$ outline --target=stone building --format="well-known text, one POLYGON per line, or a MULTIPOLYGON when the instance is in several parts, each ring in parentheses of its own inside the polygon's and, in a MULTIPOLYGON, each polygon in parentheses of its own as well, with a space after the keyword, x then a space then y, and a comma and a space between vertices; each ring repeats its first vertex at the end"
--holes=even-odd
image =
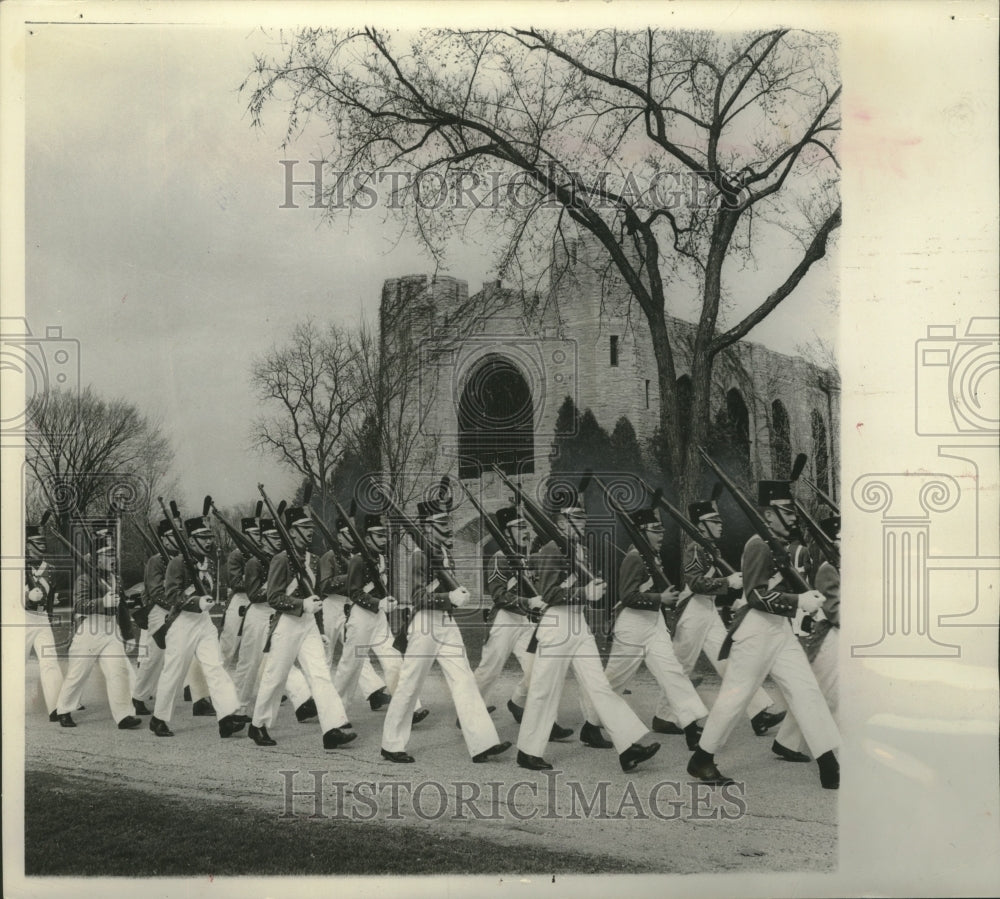
MULTIPOLYGON (((536 489, 548 473, 557 413, 567 395, 581 412, 588 408, 609 432, 622 415, 629 419, 646 454, 658 422, 658 386, 650 338, 640 311, 629 303, 629 294, 622 283, 597 266, 602 256, 585 237, 558 245, 553 252, 548 295, 525 295, 492 281, 470 296, 467 283, 455 278, 418 275, 389 279, 383 285, 380 312, 381 337, 388 347, 419 357, 416 390, 406 398, 426 445, 435 447, 434 464, 416 474, 429 490, 444 471, 460 475, 491 510, 507 501, 508 494, 490 468, 492 462, 519 473, 526 489, 536 489)), ((796 452, 809 454, 807 474, 822 488, 838 496, 839 382, 836 373, 745 340, 720 356, 715 367, 715 408, 727 413, 753 478, 786 476, 796 452)), ((677 359, 680 387, 684 390, 694 325, 672 317, 668 323, 677 359)), ((483 538, 475 513, 467 502, 456 514, 456 526, 472 553, 483 538)))

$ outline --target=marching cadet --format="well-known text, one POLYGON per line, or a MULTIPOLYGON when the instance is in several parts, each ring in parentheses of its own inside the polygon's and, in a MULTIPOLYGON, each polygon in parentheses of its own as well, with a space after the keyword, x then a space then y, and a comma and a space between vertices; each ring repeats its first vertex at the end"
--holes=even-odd
POLYGON ((224 616, 222 629, 220 635, 220 647, 224 664, 229 668, 233 666, 240 643, 243 619, 249 604, 244 581, 245 567, 249 559, 237 545, 228 555, 226 560, 227 580, 230 597, 224 616))
POLYGON ((52 588, 49 579, 49 565, 44 559, 46 546, 40 525, 26 525, 26 549, 25 572, 26 576, 25 599, 26 663, 33 649, 38 662, 42 690, 51 723, 59 720, 57 705, 63 681, 63 674, 58 660, 55 641, 47 609, 52 588))
POLYGON ((410 560, 413 611, 408 633, 408 647, 384 723, 381 754, 387 760, 399 763, 412 763, 415 759, 405 751, 410 735, 417 698, 432 664, 437 661, 453 699, 466 745, 474 763, 480 763, 511 748, 511 742, 501 742, 483 699, 478 690, 466 653, 461 633, 453 618, 452 610, 466 605, 471 597, 464 585, 448 591, 442 585, 437 573, 455 571, 451 553, 453 535, 450 517, 450 498, 418 503, 418 515, 430 548, 430 558, 419 548, 415 548, 410 560))
MULTIPOLYGON (((825 597, 821 608, 822 616, 814 625, 806 640, 805 650, 819 686, 835 719, 837 715, 839 698, 837 656, 838 651, 840 591, 840 575, 838 569, 828 561, 823 560, 815 573, 814 588, 825 597)), ((809 761, 803 750, 805 746, 805 740, 794 716, 789 716, 779 730, 771 750, 781 758, 792 761, 809 761)), ((820 526, 834 544, 839 548, 841 520, 839 515, 820 520, 820 526)))
MULTIPOLYGON (((386 686, 391 692, 395 692, 404 658, 393 645, 393 639, 389 631, 387 613, 396 607, 397 601, 391 595, 381 599, 374 596, 375 582, 361 553, 357 552, 350 556, 347 571, 346 590, 351 606, 351 612, 344 625, 345 633, 344 644, 334 678, 335 689, 347 701, 355 692, 366 665, 370 668, 369 653, 373 651, 378 657, 386 677, 386 686)), ((362 532, 368 550, 377 558, 378 572, 383 585, 388 583, 385 553, 387 541, 386 530, 379 515, 366 515, 362 532)), ((421 707, 418 699, 411 723, 418 723, 428 716, 429 710, 421 707)), ((370 694, 369 701, 374 711, 383 707, 375 704, 370 694)), ((387 703, 391 701, 391 697, 381 692, 387 703)))
POLYGON ((157 737, 173 737, 169 725, 182 681, 194 658, 200 663, 218 719, 219 736, 226 739, 243 728, 245 724, 234 717, 238 704, 235 687, 230 676, 223 666, 217 629, 209 613, 216 602, 211 593, 213 587, 209 564, 215 549, 214 535, 202 517, 187 519, 184 525, 192 555, 197 564, 200 584, 192 582, 185 559, 180 554, 171 558, 164 575, 164 591, 166 602, 175 615, 167 636, 150 729, 157 737))
MULTIPOLYGON (((717 597, 742 588, 742 576, 738 571, 726 576, 717 570, 709 554, 692 540, 686 551, 685 576, 691 595, 679 604, 673 643, 674 653, 689 677, 702 650, 719 675, 724 672, 726 662, 717 658, 727 632, 715 602, 717 597)), ((785 718, 786 712, 771 713, 773 698, 760 686, 751 698, 747 710, 754 733, 760 737, 785 718)), ((715 502, 708 499, 688 505, 688 517, 712 543, 717 545, 723 532, 723 523, 715 502)), ((669 702, 664 700, 653 720, 652 731, 667 734, 681 732, 669 702)))
MULTIPOLYGON (((249 724, 267 655, 264 653, 273 612, 267 600, 266 573, 260 560, 252 555, 247 561, 244 571, 244 585, 248 598, 248 606, 244 616, 239 656, 234 676, 239 702, 236 718, 249 724)), ((297 721, 303 723, 317 717, 318 713, 305 677, 299 668, 294 665, 289 669, 285 690, 294 708, 297 721)), ((241 531, 270 558, 281 551, 280 540, 273 521, 268 519, 242 518, 241 531)))
MULTIPOLYGON (((499 549, 493 556, 488 567, 487 586, 493 600, 491 628, 480 661, 474 673, 479 692, 485 699, 490 689, 499 677, 508 658, 513 653, 521 667, 523 674, 507 704, 508 709, 518 724, 522 721, 534 657, 527 649, 544 603, 539 595, 524 597, 518 591, 518 579, 503 551, 499 549)), ((529 553, 534 540, 534 534, 527 520, 521 516, 515 506, 500 508, 496 513, 497 522, 506 532, 513 547, 531 564, 529 553)), ((554 723, 549 740, 565 739, 573 735, 573 730, 554 723)))
MULTIPOLYGON (((343 644, 346 626, 352 606, 347 587, 348 569, 341 557, 349 560, 356 551, 346 520, 338 515, 335 525, 340 552, 330 548, 320 557, 318 591, 323 598, 322 607, 327 665, 334 671, 334 653, 338 642, 343 644)), ((387 708, 391 698, 386 692, 386 683, 379 677, 366 653, 361 663, 359 678, 352 691, 360 688, 372 711, 379 711, 387 708)), ((339 691, 345 701, 350 699, 349 695, 339 691)))
MULTIPOLYGON (((612 649, 604 673, 615 694, 629 682, 643 661, 653 675, 677 717, 690 749, 696 748, 701 731, 698 721, 709 713, 677 658, 660 608, 676 605, 679 593, 674 586, 661 591, 653 591, 653 575, 638 549, 633 545, 623 558, 620 569, 618 586, 621 608, 615 622, 612 649)), ((643 508, 631 514, 631 519, 641 530, 654 554, 658 554, 663 543, 664 529, 655 510, 643 508)))
MULTIPOLYGON (((800 609, 806 614, 816 614, 825 597, 813 589, 799 594, 790 591, 777 567, 767 544, 759 534, 752 535, 745 546, 741 564, 746 604, 737 612, 719 656, 729 658, 718 697, 709 714, 699 745, 690 760, 686 771, 703 782, 722 785, 731 782, 715 767, 714 754, 723 746, 754 693, 769 673, 778 684, 819 766, 821 785, 829 790, 839 788, 839 764, 833 751, 840 744, 838 731, 801 646, 791 629, 790 621, 800 609)), ((788 481, 761 481, 758 485, 758 507, 771 534, 787 546, 797 522, 788 481)))
MULTIPOLYGON (((539 591, 546 606, 537 628, 537 646, 524 713, 518 739, 517 765, 530 770, 544 770, 553 768, 542 756, 556 717, 567 670, 572 664, 581 692, 611 735, 611 743, 618 752, 621 769, 629 772, 639 763, 652 757, 660 748, 658 743, 638 744, 648 730, 624 700, 611 689, 604 671, 596 642, 585 617, 584 607, 600 601, 607 587, 599 577, 584 583, 570 562, 553 539, 538 552, 537 564, 539 591)), ((568 496, 552 513, 568 540, 569 552, 585 563, 584 545, 581 541, 586 522, 586 514, 578 498, 568 496)), ((581 740, 592 746, 607 746, 598 724, 590 721, 589 717, 581 731, 581 740)))
POLYGON ((84 688, 95 663, 99 664, 104 678, 111 714, 120 730, 133 729, 141 725, 141 719, 131 715, 129 678, 130 668, 118 622, 118 594, 115 569, 113 540, 108 540, 108 531, 100 531, 97 536, 103 542, 95 548, 96 571, 90 553, 84 557, 82 569, 74 581, 73 608, 77 620, 69 652, 69 664, 57 702, 57 717, 62 727, 77 727, 70 713, 79 708, 84 688))
MULTIPOLYGON (((148 624, 141 634, 138 657, 138 668, 132 689, 132 702, 134 713, 141 716, 152 715, 152 711, 147 704, 154 701, 163 667, 165 649, 160 648, 151 637, 163 626, 170 608, 164 589, 164 581, 167 565, 160 553, 155 553, 147 559, 144 571, 144 584, 149 603, 148 624)), ((192 712, 193 716, 213 716, 215 712, 210 700, 208 684, 198 659, 193 658, 187 674, 187 683, 193 698, 192 712)), ((169 519, 161 519, 156 527, 161 544, 172 558, 180 554, 169 519)))
MULTIPOLYGON (((343 731, 348 721, 341 698, 334 688, 315 614, 321 609, 320 599, 294 573, 285 548, 272 557, 268 572, 266 590, 269 605, 276 613, 252 719, 248 734, 258 746, 274 746, 276 742, 267 731, 276 717, 283 689, 295 662, 299 663, 310 686, 323 734, 323 749, 334 749, 355 739, 357 734, 343 731)), ((294 551, 301 555, 306 570, 312 569, 312 557, 308 549, 312 542, 314 526, 311 517, 302 507, 290 507, 284 511, 294 551)))

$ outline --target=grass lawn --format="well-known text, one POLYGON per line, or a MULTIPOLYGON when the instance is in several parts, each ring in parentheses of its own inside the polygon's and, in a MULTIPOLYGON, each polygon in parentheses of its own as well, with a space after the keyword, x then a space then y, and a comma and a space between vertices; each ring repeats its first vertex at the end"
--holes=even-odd
POLYGON ((649 869, 614 858, 553 851, 524 844, 514 848, 476 837, 431 833, 427 828, 301 818, 279 821, 274 814, 218 801, 194 802, 178 798, 154 798, 151 794, 76 777, 28 771, 25 784, 25 871, 26 875, 122 876, 135 877, 256 875, 260 876, 474 874, 641 873, 649 869))

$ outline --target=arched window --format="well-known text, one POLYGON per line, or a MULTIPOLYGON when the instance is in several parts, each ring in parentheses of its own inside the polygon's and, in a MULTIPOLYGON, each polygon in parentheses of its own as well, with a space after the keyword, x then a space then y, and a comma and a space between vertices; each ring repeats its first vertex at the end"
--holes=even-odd
POLYGON ((787 411, 781 400, 774 400, 771 405, 771 446, 772 478, 777 479, 787 478, 790 472, 792 460, 790 434, 790 424, 787 411))
POLYGON ((461 478, 479 477, 482 468, 495 463, 508 472, 534 470, 530 467, 521 467, 519 463, 534 458, 534 415, 532 398, 527 382, 515 365, 503 356, 495 355, 483 359, 471 373, 464 387, 458 408, 459 450, 460 457, 459 474, 461 478))
POLYGON ((823 492, 829 492, 829 459, 827 437, 827 430, 821 414, 814 409, 811 413, 812 449, 814 471, 817 485, 823 492))
POLYGON ((726 411, 732 439, 734 443, 734 449, 738 451, 740 458, 749 468, 750 454, 750 441, 749 412, 741 394, 736 388, 731 388, 726 395, 726 411))

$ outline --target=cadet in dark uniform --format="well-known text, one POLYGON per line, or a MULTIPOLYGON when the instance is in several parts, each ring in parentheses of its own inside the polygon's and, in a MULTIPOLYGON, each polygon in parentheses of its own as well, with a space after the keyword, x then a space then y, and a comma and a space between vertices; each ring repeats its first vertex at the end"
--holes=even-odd
POLYGON ((49 577, 49 565, 44 559, 46 546, 40 527, 36 525, 26 525, 26 551, 25 568, 26 578, 25 595, 26 663, 33 649, 38 662, 42 690, 50 721, 58 721, 57 704, 63 681, 63 675, 57 655, 55 641, 47 609, 52 589, 49 577))

